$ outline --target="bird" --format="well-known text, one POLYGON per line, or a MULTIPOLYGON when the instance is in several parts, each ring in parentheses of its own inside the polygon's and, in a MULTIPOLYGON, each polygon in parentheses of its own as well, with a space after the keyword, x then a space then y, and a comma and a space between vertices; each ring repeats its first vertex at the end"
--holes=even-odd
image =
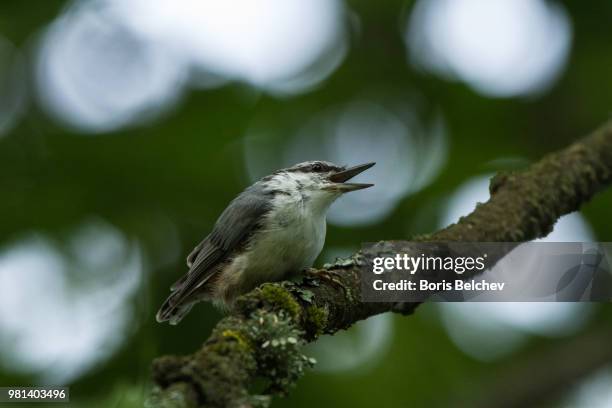
POLYGON ((211 232, 193 250, 187 257, 188 272, 170 287, 171 293, 161 306, 155 318, 160 323, 167 321, 172 325, 178 324, 197 302, 208 301, 223 311, 231 311, 237 297, 248 292, 263 283, 291 279, 307 268, 311 267, 323 248, 326 234, 326 215, 332 203, 345 193, 372 187, 372 184, 346 182, 376 164, 372 162, 347 168, 330 162, 317 160, 304 162, 278 170, 251 185, 230 202, 217 220, 211 232))

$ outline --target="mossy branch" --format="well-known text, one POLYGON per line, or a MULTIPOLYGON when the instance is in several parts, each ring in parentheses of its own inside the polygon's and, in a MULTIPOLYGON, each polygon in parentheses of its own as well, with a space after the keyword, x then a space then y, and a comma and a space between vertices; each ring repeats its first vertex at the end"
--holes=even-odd
MULTIPOLYGON (((301 353, 301 346, 323 334, 332 334, 370 316, 390 311, 410 314, 418 304, 366 303, 360 302, 360 252, 351 257, 312 272, 298 284, 287 282, 265 284, 239 299, 236 310, 220 321, 200 350, 189 356, 166 356, 156 359, 153 364, 154 392, 148 402, 149 407, 246 407, 267 406, 271 395, 286 393, 289 388, 313 362, 301 353), (270 386, 258 396, 248 392, 256 378, 263 378, 270 386)), ((612 182, 612 121, 591 135, 560 151, 550 154, 523 171, 500 173, 491 180, 490 189, 491 196, 488 202, 478 205, 474 211, 454 224, 435 233, 416 237, 412 241, 515 242, 527 241, 549 234, 558 218, 577 209, 599 191, 612 182)), ((385 245, 383 241, 379 246, 384 253, 385 245)))

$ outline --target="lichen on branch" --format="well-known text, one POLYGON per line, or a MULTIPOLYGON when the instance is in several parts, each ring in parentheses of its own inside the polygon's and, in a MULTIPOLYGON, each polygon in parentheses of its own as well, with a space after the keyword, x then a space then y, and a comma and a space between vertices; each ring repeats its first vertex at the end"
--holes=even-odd
MULTIPOLYGON (((200 350, 189 356, 163 356, 153 362, 154 391, 147 404, 151 407, 249 407, 268 406, 271 395, 284 394, 314 362, 302 354, 300 347, 324 334, 332 334, 370 316, 390 311, 411 314, 417 304, 371 303, 361 302, 360 271, 363 255, 358 252, 351 257, 309 272, 300 283, 286 282, 264 284, 238 300, 236 310, 219 322, 200 350), (252 388, 257 377, 267 381, 267 388, 253 392, 252 388)), ((589 136, 560 151, 549 154, 525 170, 498 174, 491 180, 489 201, 477 205, 472 213, 446 228, 435 233, 414 237, 411 241, 516 242, 527 241, 549 234, 559 217, 576 210, 594 195, 612 182, 612 121, 589 136)), ((381 241, 377 247, 382 252, 391 249, 391 245, 381 241)))

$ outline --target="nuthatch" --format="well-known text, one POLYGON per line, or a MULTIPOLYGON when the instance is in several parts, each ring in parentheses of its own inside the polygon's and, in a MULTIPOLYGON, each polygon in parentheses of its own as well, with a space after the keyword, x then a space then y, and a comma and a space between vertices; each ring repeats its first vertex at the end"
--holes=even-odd
POLYGON ((311 266, 323 248, 326 232, 326 214, 331 204, 344 193, 370 187, 374 184, 347 183, 351 178, 373 166, 375 162, 347 168, 323 161, 308 161, 272 173, 250 186, 234 199, 219 217, 212 231, 187 257, 189 272, 171 287, 172 293, 162 305, 156 316, 158 322, 168 321, 176 325, 190 310, 194 304, 200 301, 212 301, 215 305, 230 310, 236 298, 263 283, 287 279, 311 266))

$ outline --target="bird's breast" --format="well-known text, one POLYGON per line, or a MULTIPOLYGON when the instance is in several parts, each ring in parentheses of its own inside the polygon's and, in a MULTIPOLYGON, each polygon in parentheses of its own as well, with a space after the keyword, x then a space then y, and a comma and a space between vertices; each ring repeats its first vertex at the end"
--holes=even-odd
POLYGON ((272 281, 286 278, 289 274, 298 272, 304 268, 312 265, 324 246, 326 227, 325 215, 310 214, 307 210, 297 211, 293 209, 283 208, 270 211, 262 227, 252 238, 246 252, 246 273, 255 276, 262 281, 272 281))

